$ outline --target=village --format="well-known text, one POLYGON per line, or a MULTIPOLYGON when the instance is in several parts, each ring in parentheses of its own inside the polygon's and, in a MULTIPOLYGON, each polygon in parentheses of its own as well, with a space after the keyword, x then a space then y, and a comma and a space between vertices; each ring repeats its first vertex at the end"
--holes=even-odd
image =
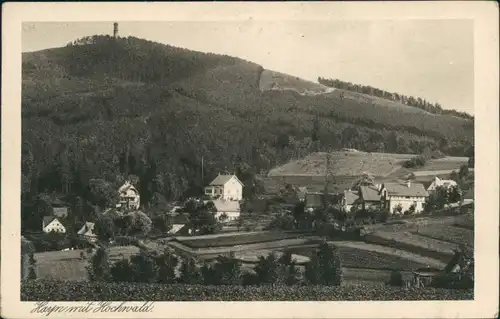
MULTIPOLYGON (((103 246, 119 252, 113 258, 118 261, 141 251, 160 251, 166 246, 180 256, 210 262, 224 255, 248 268, 269 254, 280 256, 289 252, 299 267, 305 267, 315 249, 326 240, 340 248, 343 256, 349 261, 344 267, 344 277, 351 281, 389 282, 394 275, 389 269, 401 262, 393 260, 398 252, 389 252, 387 238, 378 235, 391 228, 392 235, 417 229, 413 237, 426 236, 425 224, 435 232, 434 222, 448 224, 441 231, 446 232, 447 227, 466 233, 448 243, 446 235, 423 237, 437 242, 445 240, 445 249, 431 246, 427 243, 411 243, 415 249, 407 249, 407 244, 396 246, 404 256, 395 259, 408 258, 414 265, 401 269, 406 278, 405 285, 415 282, 414 276, 433 277, 442 272, 439 268, 457 270, 455 266, 464 249, 471 249, 471 243, 462 239, 473 237, 473 231, 455 227, 458 219, 473 214, 473 188, 463 193, 456 181, 435 176, 427 178, 426 182, 416 182, 414 176, 398 181, 379 181, 364 172, 351 187, 340 193, 308 191, 307 186, 287 185, 275 196, 263 195, 251 199, 243 198, 245 184, 233 173, 219 173, 203 190, 203 195, 168 204, 169 209, 153 216, 141 206, 141 197, 137 187, 128 179, 116 190, 118 201, 114 207, 108 207, 98 214, 97 220, 86 221, 76 229, 69 229, 66 222, 70 209, 59 199, 52 201, 52 215, 43 217, 40 229, 47 236, 41 241, 60 240, 60 245, 40 245, 32 232, 27 234, 39 256, 50 255, 54 248, 60 251, 58 258, 75 256, 73 250, 80 251, 79 259, 84 261, 103 246), (367 261, 361 256, 370 250, 371 260, 367 261), (73 233, 76 239, 64 240, 69 233, 73 233), (427 245, 427 251, 420 251, 422 245, 427 245), (159 219, 163 227, 156 227, 159 219), (127 231, 120 231, 119 227, 125 227, 127 231), (371 245, 366 249, 361 245, 371 245)), ((73 279, 75 270, 59 273, 39 269, 37 277, 73 279)), ((24 258, 24 277, 33 273, 28 258, 24 258)), ((48 263, 52 269, 57 259, 48 263)), ((43 257, 37 266, 43 268, 43 257)), ((423 285, 419 278, 418 285, 423 285)))

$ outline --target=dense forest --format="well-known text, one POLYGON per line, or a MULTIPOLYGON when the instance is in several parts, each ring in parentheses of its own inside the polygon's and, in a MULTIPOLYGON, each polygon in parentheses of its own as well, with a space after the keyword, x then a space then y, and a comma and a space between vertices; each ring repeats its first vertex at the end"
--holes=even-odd
POLYGON ((374 96, 397 102, 424 110, 430 113, 437 114, 452 115, 463 118, 473 120, 473 116, 465 112, 462 112, 451 109, 443 109, 439 103, 431 103, 420 97, 407 96, 402 94, 393 93, 369 86, 365 86, 344 81, 337 79, 329 79, 318 77, 318 82, 326 86, 374 96))
POLYGON ((134 174, 141 194, 141 201, 146 207, 199 194, 203 186, 221 171, 236 172, 245 184, 246 197, 258 191, 255 175, 295 158, 304 156, 314 151, 334 150, 346 147, 369 151, 421 154, 426 151, 440 150, 446 154, 460 156, 473 145, 474 121, 450 116, 408 112, 403 108, 388 108, 331 96, 302 96, 293 92, 261 91, 258 85, 263 66, 232 57, 191 51, 132 37, 114 38, 107 36, 94 36, 75 41, 64 47, 23 54, 22 119, 22 190, 24 214, 35 209, 41 193, 66 195, 76 209, 83 210, 90 205, 106 206, 94 189, 114 190, 129 176, 134 174))

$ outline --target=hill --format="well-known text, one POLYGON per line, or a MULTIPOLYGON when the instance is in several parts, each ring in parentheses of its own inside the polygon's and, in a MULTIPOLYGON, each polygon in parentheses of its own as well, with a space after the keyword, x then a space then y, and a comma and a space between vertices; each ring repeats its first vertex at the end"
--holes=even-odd
POLYGON ((198 193, 202 185, 222 170, 236 171, 246 185, 245 191, 249 194, 255 191, 253 177, 260 172, 314 152, 349 147, 371 152, 419 153, 426 149, 439 149, 451 155, 462 155, 473 143, 473 121, 457 117, 410 111, 408 107, 392 103, 390 107, 373 102, 375 98, 358 94, 352 98, 341 98, 337 90, 325 94, 303 95, 298 93, 323 88, 318 84, 300 80, 284 80, 285 75, 267 71, 260 65, 234 57, 191 51, 132 37, 115 39, 108 36, 94 36, 78 40, 64 47, 23 54, 22 113, 23 154, 22 158, 23 198, 29 198, 41 192, 61 192, 92 201, 88 185, 91 178, 105 179, 115 186, 122 181, 123 175, 133 174, 138 176, 142 202, 147 205, 155 198, 176 199, 198 193), (262 84, 269 75, 279 84, 273 88, 262 84), (201 173, 201 157, 205 163, 203 180, 201 173))

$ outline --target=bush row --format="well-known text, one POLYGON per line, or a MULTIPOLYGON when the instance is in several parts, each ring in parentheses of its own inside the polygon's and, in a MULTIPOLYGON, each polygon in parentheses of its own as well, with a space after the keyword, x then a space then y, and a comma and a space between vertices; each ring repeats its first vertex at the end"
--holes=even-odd
POLYGON ((359 300, 470 300, 474 298, 472 289, 468 290, 435 289, 431 288, 407 290, 395 287, 363 286, 328 287, 324 286, 279 286, 275 285, 263 286, 213 286, 170 284, 116 283, 90 282, 74 282, 43 280, 29 280, 21 282, 21 301, 88 301, 92 300, 107 301, 140 301, 144 300, 153 301, 294 301, 359 300))

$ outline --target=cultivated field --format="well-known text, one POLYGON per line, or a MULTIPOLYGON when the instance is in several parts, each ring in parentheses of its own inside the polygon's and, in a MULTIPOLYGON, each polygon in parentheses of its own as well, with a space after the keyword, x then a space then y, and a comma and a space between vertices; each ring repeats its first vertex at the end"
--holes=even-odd
MULTIPOLYGON (((58 251, 35 253, 35 257, 37 264, 37 272, 38 278, 45 279, 53 278, 60 280, 68 280, 75 281, 87 279, 87 273, 86 266, 89 264, 87 258, 84 259, 80 259, 80 252, 84 252, 87 255, 84 250, 71 250, 69 251, 58 251)), ((115 262, 125 257, 127 258, 139 252, 139 248, 132 246, 116 246, 118 247, 111 247, 109 256, 111 262, 115 262)))
POLYGON ((464 244, 473 247, 474 245, 474 231, 468 229, 452 226, 441 226, 436 225, 432 226, 421 228, 414 232, 416 234, 444 241, 450 242, 456 244, 464 244))

